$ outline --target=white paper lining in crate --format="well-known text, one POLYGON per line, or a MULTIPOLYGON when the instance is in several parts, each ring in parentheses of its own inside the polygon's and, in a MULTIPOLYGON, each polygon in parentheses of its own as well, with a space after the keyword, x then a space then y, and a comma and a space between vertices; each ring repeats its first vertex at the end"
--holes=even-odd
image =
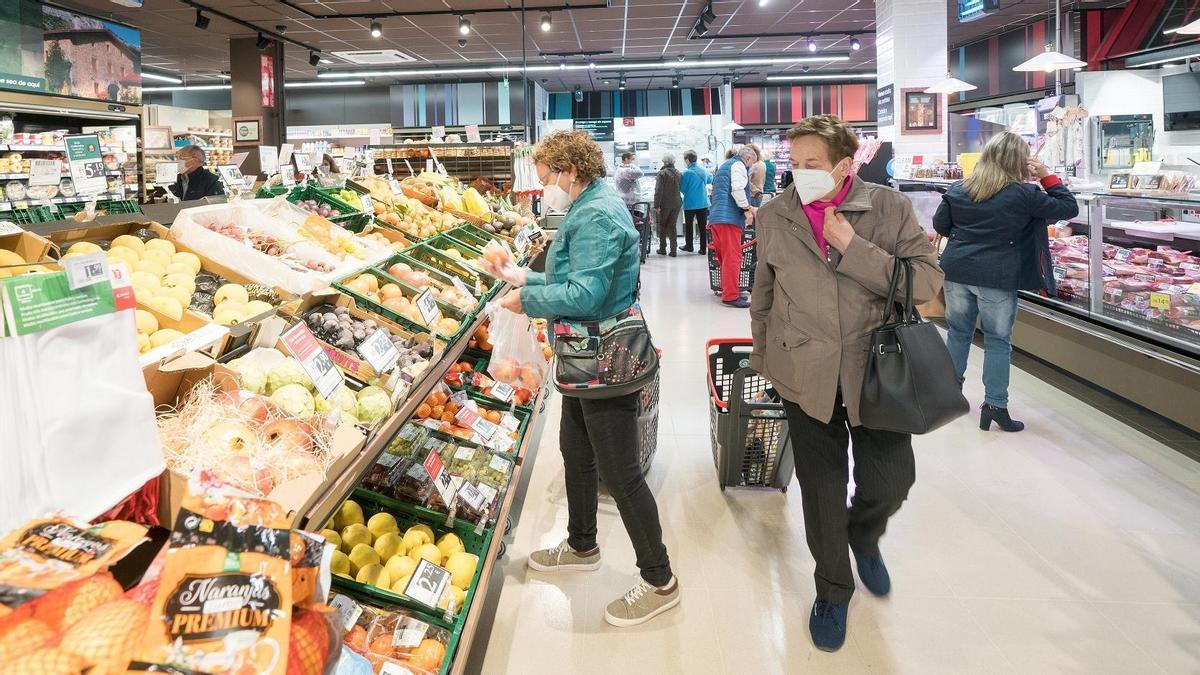
POLYGON ((393 253, 389 249, 374 241, 355 237, 343 228, 316 217, 322 228, 328 227, 331 242, 343 243, 355 250, 356 256, 342 250, 336 255, 315 241, 300 234, 300 229, 312 215, 283 200, 251 200, 197 207, 180 211, 171 228, 171 237, 206 256, 218 261, 254 282, 279 287, 299 295, 328 287, 331 282, 367 265, 382 261, 393 253), (285 252, 283 256, 273 256, 257 250, 245 239, 246 235, 258 235, 276 240, 285 252), (234 225, 244 238, 237 239, 209 229, 210 225, 224 226, 234 225), (309 262, 322 264, 330 270, 324 272, 304 268, 309 262))

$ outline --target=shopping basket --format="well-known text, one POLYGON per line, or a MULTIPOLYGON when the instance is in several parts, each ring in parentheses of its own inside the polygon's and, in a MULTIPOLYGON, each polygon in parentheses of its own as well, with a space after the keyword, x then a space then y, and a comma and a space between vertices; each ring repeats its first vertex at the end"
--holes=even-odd
MULTIPOLYGON (((751 227, 743 228, 742 247, 743 257, 739 277, 739 290, 747 294, 752 290, 755 267, 757 262, 756 237, 755 230, 751 227)), ((707 256, 710 278, 710 288, 715 294, 720 294, 722 290, 721 280, 721 270, 713 240, 710 233, 707 256)))
POLYGON ((782 404, 765 379, 748 366, 753 341, 743 338, 710 340, 707 344, 710 423, 714 459, 721 489, 731 486, 776 488, 786 492, 794 470, 788 424, 782 404))
POLYGON ((640 259, 643 264, 646 260, 651 247, 651 233, 653 226, 651 214, 651 204, 648 202, 638 202, 628 206, 629 211, 635 227, 639 234, 640 240, 640 259))
POLYGON ((649 471, 652 462, 657 449, 657 442, 659 411, 659 400, 660 378, 656 372, 654 380, 641 391, 638 403, 639 459, 639 463, 643 474, 649 471))

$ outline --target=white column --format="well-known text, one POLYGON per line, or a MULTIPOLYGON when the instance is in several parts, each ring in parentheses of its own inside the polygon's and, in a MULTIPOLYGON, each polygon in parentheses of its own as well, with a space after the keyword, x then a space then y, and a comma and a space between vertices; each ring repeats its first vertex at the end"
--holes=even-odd
POLYGON ((896 155, 920 155, 927 159, 946 159, 948 142, 946 99, 945 95, 939 96, 938 109, 941 120, 940 133, 906 133, 902 127, 904 117, 905 89, 923 90, 946 76, 948 44, 947 35, 948 10, 946 0, 876 0, 877 30, 876 40, 879 89, 893 85, 893 124, 879 127, 880 140, 891 141, 896 155))

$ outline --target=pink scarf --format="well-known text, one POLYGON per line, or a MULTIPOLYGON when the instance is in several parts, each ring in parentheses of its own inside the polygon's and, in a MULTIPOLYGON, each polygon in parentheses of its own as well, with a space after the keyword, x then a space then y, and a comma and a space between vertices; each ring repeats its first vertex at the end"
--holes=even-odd
POLYGON ((829 253, 829 247, 824 235, 824 229, 825 209, 830 207, 837 208, 843 203, 852 186, 852 176, 848 176, 844 181, 842 187, 831 201, 814 201, 802 207, 811 225, 814 236, 819 247, 827 257, 829 253))

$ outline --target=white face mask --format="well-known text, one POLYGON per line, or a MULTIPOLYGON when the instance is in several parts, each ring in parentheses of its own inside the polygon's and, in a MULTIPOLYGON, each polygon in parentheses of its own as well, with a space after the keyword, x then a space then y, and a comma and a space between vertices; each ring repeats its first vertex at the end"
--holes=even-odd
MULTIPOLYGON (((569 189, 564 189, 557 184, 561 176, 561 172, 554 183, 545 187, 543 191, 542 200, 545 205, 550 209, 555 211, 564 212, 568 210, 574 200, 570 194, 569 189)), ((571 180, 569 187, 573 185, 574 179, 571 180)))
POLYGON ((797 195, 803 204, 808 204, 831 192, 835 187, 836 183, 831 173, 827 171, 816 169, 792 169, 793 183, 797 195))

